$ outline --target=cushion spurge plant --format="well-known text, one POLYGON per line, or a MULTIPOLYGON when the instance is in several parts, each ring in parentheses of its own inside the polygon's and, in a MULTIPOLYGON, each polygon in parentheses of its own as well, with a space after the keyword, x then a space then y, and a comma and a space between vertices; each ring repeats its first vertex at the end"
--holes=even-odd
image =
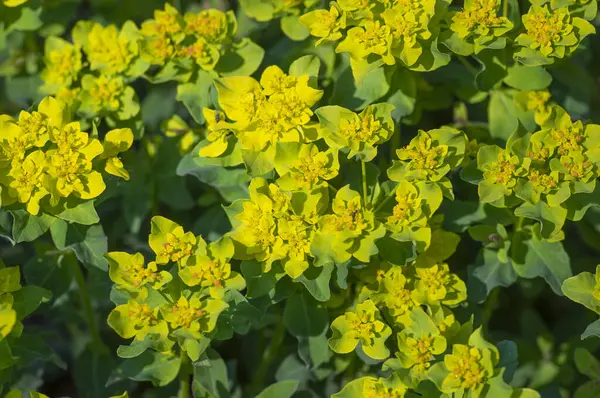
POLYGON ((292 398, 297 397, 370 398, 587 398, 600 397, 597 338, 600 334, 600 142, 597 0, 465 0, 280 0, 131 2, 63 0, 0 0, 0 397, 173 398, 292 398))

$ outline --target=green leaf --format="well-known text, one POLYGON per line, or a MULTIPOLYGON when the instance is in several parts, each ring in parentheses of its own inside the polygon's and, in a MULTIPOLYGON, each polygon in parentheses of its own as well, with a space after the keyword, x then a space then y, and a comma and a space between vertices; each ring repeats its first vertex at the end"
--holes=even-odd
POLYGON ((396 123, 398 122, 404 117, 413 113, 417 99, 417 81, 415 77, 415 73, 405 68, 397 68, 392 77, 390 92, 386 102, 391 104, 395 107, 392 113, 392 117, 396 123))
POLYGON ((218 339, 229 339, 233 337, 234 333, 242 335, 247 333, 254 324, 259 322, 261 315, 260 311, 248 302, 248 300, 240 293, 234 290, 230 290, 225 293, 223 300, 227 302, 229 306, 219 315, 218 322, 218 339))
POLYGON ((403 266, 407 264, 407 262, 415 260, 417 256, 417 249, 415 243, 411 241, 407 241, 401 242, 396 240, 389 236, 385 236, 376 242, 377 247, 382 258, 394 265, 403 266))
POLYGON ((366 377, 353 380, 343 386, 342 390, 337 393, 332 395, 331 398, 358 398, 363 397, 363 387, 366 377))
POLYGON ((69 263, 73 261, 77 261, 74 255, 70 253, 56 253, 54 249, 54 252, 50 251, 39 254, 23 265, 22 269, 26 280, 29 284, 42 287, 51 291, 54 297, 58 297, 67 292, 72 280, 72 274, 69 268, 69 263))
POLYGON ((540 221, 541 230, 540 231, 542 237, 546 239, 551 239, 559 233, 563 226, 567 216, 567 210, 562 207, 551 207, 543 201, 538 201, 535 205, 525 202, 514 210, 515 216, 528 218, 540 221))
POLYGON ((60 219, 51 225, 51 235, 56 247, 60 250, 65 250, 69 249, 74 252, 78 260, 87 266, 91 266, 96 267, 104 271, 108 271, 108 264, 104 256, 107 251, 107 238, 100 224, 90 226, 86 226, 75 224, 68 224, 60 219))
POLYGON ((241 270, 247 285, 247 290, 246 295, 250 298, 257 298, 268 294, 275 286, 278 280, 282 278, 285 274, 284 272, 278 273, 273 269, 269 272, 266 273, 262 272, 262 265, 255 261, 243 261, 241 265, 241 270))
POLYGON ((13 23, 9 27, 10 30, 19 31, 35 31, 42 27, 43 22, 40 18, 40 14, 42 13, 42 8, 34 9, 28 7, 24 7, 21 9, 21 13, 18 19, 13 23))
POLYGON ((177 86, 177 100, 182 102, 193 118, 198 124, 204 124, 204 117, 202 109, 211 105, 210 95, 211 87, 213 87, 213 77, 207 72, 200 70, 195 82, 181 84, 177 86))
POLYGON ((579 387, 574 393, 573 398, 583 398, 596 397, 600 396, 600 384, 596 381, 588 381, 579 387))
POLYGON ((507 287, 511 285, 517 280, 517 276, 510 261, 507 263, 500 261, 496 251, 485 248, 484 247, 481 251, 475 264, 477 266, 473 271, 473 276, 483 283, 486 289, 485 298, 496 286, 507 287))
POLYGON ((297 280, 301 282, 315 299, 323 302, 329 300, 331 295, 329 284, 334 267, 333 264, 327 264, 322 267, 309 267, 297 280))
POLYGON ((543 67, 537 66, 532 67, 516 64, 508 68, 508 75, 504 78, 504 82, 508 85, 519 90, 542 90, 548 87, 552 81, 552 76, 543 67))
POLYGON ((587 338, 591 336, 595 336, 600 337, 600 319, 596 321, 587 326, 581 337, 582 340, 587 338))
POLYGON ((298 387, 299 382, 296 380, 286 380, 275 383, 266 388, 255 397, 258 398, 290 398, 296 391, 298 387))
POLYGON ((283 17, 280 22, 282 31, 284 32, 286 36, 295 41, 302 41, 306 39, 310 34, 308 30, 299 20, 299 16, 293 15, 289 15, 283 17))
POLYGON ((328 345, 328 328, 326 327, 320 335, 316 336, 302 337, 298 337, 298 354, 305 364, 313 369, 316 369, 331 359, 332 353, 328 345))
POLYGON ((36 239, 46 233, 50 227, 56 220, 56 218, 43 213, 37 216, 32 215, 24 210, 13 210, 9 213, 13 215, 12 238, 17 243, 26 242, 30 242, 36 239))
POLYGON ((94 202, 90 200, 79 202, 74 202, 67 201, 61 209, 53 214, 63 220, 84 225, 92 225, 99 222, 99 217, 94 206, 94 202))
POLYGON ((600 381, 600 361, 593 356, 589 351, 583 348, 579 347, 574 350, 574 359, 575 365, 578 371, 593 380, 600 381))
POLYGON ((562 293, 573 301, 583 305, 598 314, 600 314, 600 300, 594 297, 592 293, 596 285, 596 283, 594 275, 588 272, 583 272, 575 276, 566 279, 562 285, 562 293))
POLYGON ((138 357, 126 359, 119 365, 108 380, 107 385, 110 385, 118 381, 125 379, 130 379, 136 381, 150 381, 156 386, 162 387, 167 385, 177 377, 180 367, 180 357, 167 353, 160 353, 152 351, 147 351, 138 357))
POLYGON ((65 370, 67 367, 63 360, 50 348, 43 338, 36 334, 28 333, 24 333, 21 337, 14 342, 11 342, 11 346, 12 354, 19 358, 20 362, 34 369, 38 366, 43 365, 48 362, 52 362, 61 369, 65 370))
POLYGON ((17 313, 17 317, 20 321, 32 313, 43 303, 49 302, 52 297, 52 293, 46 289, 36 286, 24 286, 19 290, 12 293, 14 300, 13 308, 17 313))
POLYGON ((296 337, 300 337, 319 336, 328 327, 328 314, 326 309, 318 302, 308 294, 303 291, 293 295, 287 300, 283 315, 284 324, 289 332, 296 337))
POLYGON ((481 91, 488 91, 495 87, 499 86, 502 80, 507 74, 508 51, 504 48, 499 50, 487 50, 483 51, 476 56, 475 57, 482 67, 481 69, 475 78, 477 88, 481 91))
POLYGON ((528 237, 524 232, 515 234, 513 238, 511 249, 514 268, 518 275, 524 278, 528 278, 543 277, 557 295, 562 295, 561 286, 564 281, 572 275, 569 256, 564 249, 561 242, 552 242, 545 240, 535 233, 528 237))
POLYGON ((233 44, 230 50, 221 57, 215 68, 216 71, 222 76, 250 76, 259 68, 264 56, 264 50, 258 45, 248 38, 244 38, 241 40, 233 44))
POLYGON ((488 113, 490 133, 491 137, 497 140, 503 141, 507 141, 510 136, 517 130, 519 123, 515 103, 514 105, 513 99, 504 91, 496 90, 491 92, 488 108, 488 113))
POLYGON ((307 55, 297 59, 290 65, 289 70, 290 75, 298 76, 307 75, 312 78, 318 78, 321 64, 321 60, 317 56, 313 55, 307 55))
POLYGON ((505 209, 501 209, 488 204, 472 201, 467 201, 456 200, 452 201, 443 201, 439 212, 444 214, 444 228, 456 232, 464 232, 470 226, 474 224, 487 224, 491 225, 502 224, 507 224, 511 222, 510 213, 505 209))
POLYGON ((202 356, 200 360, 194 364, 192 389, 196 397, 206 397, 225 398, 229 397, 228 386, 227 368, 224 361, 217 352, 209 348, 202 356))
POLYGON ((499 361, 497 367, 505 369, 504 376, 504 381, 509 384, 512 380, 519 363, 518 360, 518 351, 517 346, 514 341, 506 340, 502 340, 496 344, 499 354, 499 361))
POLYGON ((335 80, 332 97, 330 98, 329 103, 338 105, 349 109, 360 110, 382 98, 390 89, 390 85, 383 67, 377 68, 367 73, 360 82, 356 82, 349 64, 335 80))
POLYGON ((111 374, 117 366, 115 361, 107 350, 99 350, 95 347, 89 345, 76 359, 73 366, 75 383, 77 387, 77 396, 83 398, 104 398, 115 395, 123 391, 123 383, 116 383, 107 387, 107 382, 111 374))
POLYGON ((127 346, 121 345, 117 348, 117 355, 121 358, 133 358, 138 356, 144 353, 147 349, 151 347, 154 342, 150 336, 151 335, 147 335, 143 340, 134 340, 131 344, 127 346))

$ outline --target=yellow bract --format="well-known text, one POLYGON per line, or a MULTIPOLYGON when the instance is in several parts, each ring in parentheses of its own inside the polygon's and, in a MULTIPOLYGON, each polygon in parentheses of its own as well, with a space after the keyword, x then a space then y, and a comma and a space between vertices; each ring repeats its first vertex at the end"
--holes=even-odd
POLYGON ((269 66, 263 73, 259 82, 249 77, 229 77, 220 79, 216 84, 219 91, 219 101, 227 117, 234 122, 242 148, 256 152, 268 150, 274 151, 274 145, 278 142, 304 142, 309 140, 303 127, 308 124, 313 113, 310 108, 321 98, 323 91, 310 87, 308 75, 300 76, 287 75, 278 66, 269 66))
MULTIPOLYGON (((94 163, 97 158, 104 156, 105 149, 98 139, 90 137, 87 133, 81 131, 79 122, 69 122, 65 104, 51 97, 47 97, 40 104, 37 111, 20 113, 18 121, 6 116, 0 117, 0 130, 2 134, 0 141, 0 167, 5 171, 0 178, 0 184, 6 188, 2 190, 2 205, 17 203, 24 204, 28 212, 35 215, 40 212, 40 206, 55 207, 67 198, 72 196, 84 200, 96 198, 104 191, 105 187, 102 175, 94 169, 94 163)), ((132 136, 130 129, 124 129, 125 134, 132 136)), ((120 150, 123 151, 129 148, 130 144, 120 150)), ((121 165, 122 174, 126 173, 121 165)), ((110 138, 114 133, 106 135, 110 138)))

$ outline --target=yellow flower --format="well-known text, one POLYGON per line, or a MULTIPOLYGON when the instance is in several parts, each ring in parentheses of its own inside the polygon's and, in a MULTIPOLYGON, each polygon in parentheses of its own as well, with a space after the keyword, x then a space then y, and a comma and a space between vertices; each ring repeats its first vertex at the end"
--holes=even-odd
POLYGON ((75 103, 75 101, 79 99, 79 97, 81 89, 79 88, 61 88, 55 95, 56 99, 68 105, 71 105, 75 103))
POLYGON ((317 109, 316 113, 321 123, 323 136, 328 145, 333 148, 349 148, 348 158, 358 155, 363 161, 371 161, 377 154, 376 146, 385 142, 390 139, 394 131, 394 124, 391 116, 394 106, 386 103, 368 105, 359 115, 347 109, 337 106, 325 106, 317 109))
POLYGON ((83 99, 84 103, 89 102, 95 113, 106 112, 115 112, 119 110, 122 104, 120 98, 123 94, 125 89, 125 84, 122 77, 113 77, 106 75, 101 75, 97 77, 90 75, 85 75, 82 79, 83 99))
POLYGON ((218 315, 227 307, 226 303, 220 300, 207 298, 202 298, 197 294, 193 294, 189 300, 183 296, 179 298, 176 304, 167 306, 161 310, 164 318, 169 324, 172 329, 182 328, 187 329, 191 332, 207 333, 211 331, 215 328, 218 315))
POLYGON ((493 374, 493 367, 490 359, 486 357, 483 350, 463 344, 454 344, 452 347, 452 354, 449 354, 444 357, 444 362, 449 372, 448 376, 443 380, 443 387, 450 389, 480 389, 493 374))
MULTIPOLYGON (((337 176, 339 169, 339 165, 337 151, 330 149, 326 151, 320 151, 316 145, 312 144, 302 145, 297 155, 297 159, 293 160, 291 164, 286 164, 285 167, 290 169, 277 181, 281 186, 291 190, 296 188, 305 189, 310 189, 324 181, 328 181, 337 176)), ((279 170, 280 165, 276 163, 276 167, 279 170)))
POLYGON ((2 0, 2 4, 7 7, 16 7, 23 4, 27 2, 29 0, 2 0))
POLYGON ((278 222, 278 233, 284 243, 284 249, 286 252, 287 258, 282 261, 284 269, 289 276, 294 279, 300 276, 309 266, 307 259, 310 253, 310 246, 312 234, 311 227, 300 221, 290 221, 283 219, 278 222))
POLYGON ((170 37, 177 37, 177 42, 183 40, 184 33, 183 32, 184 23, 177 9, 166 2, 164 10, 154 10, 154 19, 145 21, 141 24, 141 33, 147 36, 170 37))
POLYGON ((315 43, 318 45, 325 41, 334 41, 339 40, 342 36, 341 30, 346 28, 346 18, 345 14, 340 12, 336 5, 332 4, 329 10, 315 10, 305 14, 300 17, 300 22, 306 26, 312 36, 321 38, 315 43))
POLYGON ((169 282, 172 278, 171 274, 166 271, 159 271, 156 262, 151 262, 146 265, 144 257, 140 252, 133 255, 123 252, 110 252, 105 255, 110 267, 109 272, 110 279, 121 288, 128 290, 136 291, 147 285, 154 289, 160 289, 164 284, 169 282))
POLYGON ((270 260, 265 264, 265 272, 270 269, 272 261, 282 257, 283 253, 283 241, 279 236, 275 236, 276 223, 272 211, 273 204, 268 197, 261 195, 256 199, 256 203, 252 202, 245 202, 243 205, 243 211, 236 217, 243 225, 234 232, 234 239, 246 246, 246 253, 260 261, 270 260))
POLYGON ((148 303, 141 302, 137 299, 130 300, 125 304, 120 305, 111 311, 108 318, 108 324, 123 338, 127 339, 135 337, 136 340, 143 340, 149 333, 157 334, 162 338, 166 338, 169 332, 168 327, 165 321, 161 319, 159 309, 151 307, 148 303))
POLYGON ((458 34, 460 38, 465 39, 471 37, 476 41, 486 42, 491 40, 495 37, 500 37, 512 28, 512 23, 505 17, 501 17, 497 16, 498 10, 500 6, 500 1, 496 0, 467 0, 463 9, 452 16, 451 29, 458 34))
POLYGON ((389 326, 382 322, 380 312, 370 299, 356 305, 355 311, 348 311, 343 315, 339 316, 332 322, 331 327, 333 331, 333 335, 328 342, 330 347, 334 352, 342 354, 352 352, 360 341, 363 351, 370 357, 376 359, 386 359, 389 355, 389 351, 385 344, 385 340, 390 336, 391 330, 389 326))
POLYGON ((386 385, 383 379, 366 378, 363 385, 362 392, 362 397, 367 398, 403 398, 408 390, 404 385, 396 383, 393 387, 386 385))
POLYGON ((549 10, 547 5, 540 7, 532 4, 527 14, 522 15, 523 24, 526 30, 515 39, 515 45, 522 48, 515 54, 515 58, 526 64, 533 65, 540 65, 552 63, 554 58, 562 58, 572 53, 587 35, 595 33, 595 28, 587 21, 581 18, 571 16, 569 10, 565 7, 554 10, 549 10))
POLYGON ((124 73, 138 54, 139 50, 137 42, 131 40, 126 35, 119 31, 115 25, 111 25, 104 27, 99 24, 94 24, 87 37, 87 42, 84 48, 90 62, 90 66, 92 70, 98 70, 111 75, 124 73))
POLYGON ((239 123, 242 127, 252 120, 265 99, 261 86, 256 80, 250 77, 237 76, 222 78, 216 81, 219 98, 219 104, 229 119, 239 123))
POLYGON ((426 268, 420 267, 415 268, 416 274, 416 281, 414 294, 418 297, 416 300, 426 303, 435 304, 440 302, 446 305, 453 306, 458 304, 466 299, 466 286, 462 280, 457 275, 450 273, 448 265, 444 263, 431 266, 426 268))
POLYGON ((143 49, 145 50, 142 55, 146 61, 157 65, 161 65, 167 62, 175 53, 175 48, 173 44, 169 38, 157 37, 152 37, 145 39, 142 43, 143 49))
POLYGON ((344 52, 348 52, 353 59, 357 60, 361 60, 372 54, 379 55, 385 64, 392 65, 396 62, 391 54, 392 40, 393 37, 391 33, 390 27, 378 21, 367 21, 361 26, 352 28, 347 32, 347 36, 336 48, 336 53, 344 52))
POLYGON ((43 173, 46 166, 46 159, 44 153, 40 149, 29 154, 21 163, 13 166, 7 176, 0 177, 0 181, 9 188, 8 195, 12 197, 16 197, 16 200, 21 203, 26 203, 26 208, 29 213, 33 215, 37 215, 40 209, 39 201, 48 194, 48 190, 43 185, 43 173))
POLYGON ((110 174, 128 180, 129 178, 129 172, 125 169, 121 160, 118 156, 118 154, 126 151, 131 147, 134 138, 131 129, 127 128, 110 130, 104 138, 103 148, 103 152, 100 157, 102 159, 107 159, 105 167, 105 171, 110 174))
POLYGON ((406 278, 402 271, 402 267, 392 267, 386 272, 382 272, 378 277, 379 288, 378 293, 374 295, 374 299, 379 303, 383 304, 394 318, 395 322, 405 326, 409 326, 411 322, 409 315, 411 310, 420 304, 416 299, 415 295, 413 295, 412 280, 406 278))
POLYGON ((209 142, 209 144, 201 148, 198 154, 203 157, 218 157, 227 151, 229 144, 229 138, 233 133, 233 125, 225 121, 225 114, 220 111, 204 108, 203 112, 206 122, 206 127, 207 133, 206 137, 209 142))
POLYGON ((34 137, 29 134, 25 134, 20 126, 11 118, 4 121, 0 120, 0 167, 5 167, 22 162, 25 157, 27 150, 34 146, 34 137))
POLYGON ((178 54, 180 57, 193 59, 203 70, 213 70, 218 61, 220 55, 218 48, 208 43, 203 37, 199 37, 195 42, 188 46, 183 47, 179 49, 178 54))
POLYGON ((46 84, 45 89, 50 92, 56 92, 63 87, 70 87, 76 79, 83 66, 80 48, 62 39, 55 37, 49 37, 45 43, 45 68, 40 75, 46 84))
POLYGON ((413 66, 418 60, 422 53, 422 49, 419 41, 425 41, 431 38, 431 33, 428 29, 429 20, 430 16, 423 10, 404 10, 399 7, 385 10, 382 15, 386 24, 390 29, 392 37, 392 54, 403 62, 407 66, 413 66))
POLYGON ((224 13, 222 11, 213 9, 203 10, 198 13, 185 13, 184 18, 186 24, 185 29, 186 33, 200 36, 207 41, 212 43, 216 42, 219 43, 235 33, 236 26, 235 17, 231 11, 224 13))
POLYGON ((19 115, 18 124, 21 129, 23 134, 27 135, 34 145, 41 148, 45 145, 49 137, 48 128, 48 117, 41 113, 34 111, 31 113, 25 111, 21 111, 19 115))
POLYGON ((421 204, 422 200, 419 196, 418 190, 416 186, 406 181, 402 181, 396 189, 396 204, 393 209, 392 215, 387 218, 387 222, 393 229, 397 229, 399 227, 424 226, 427 219, 423 213, 421 204))
POLYGON ((539 91, 521 91, 515 95, 515 102, 519 108, 520 108, 524 111, 533 111, 536 123, 541 126, 545 124, 551 116, 553 107, 550 104, 551 95, 549 91, 545 90, 539 91))
POLYGON ((92 169, 92 164, 91 160, 102 152, 102 146, 97 140, 93 140, 89 149, 84 152, 50 150, 46 153, 48 158, 48 178, 45 179, 44 184, 46 188, 51 194, 51 205, 56 205, 61 197, 69 197, 71 194, 82 199, 92 199, 100 195, 106 188, 102 177, 100 173, 92 169))

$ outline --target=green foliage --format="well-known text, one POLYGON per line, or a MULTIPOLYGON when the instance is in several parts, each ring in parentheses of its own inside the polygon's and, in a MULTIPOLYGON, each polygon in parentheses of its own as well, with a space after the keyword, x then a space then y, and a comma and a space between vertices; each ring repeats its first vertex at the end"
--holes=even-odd
POLYGON ((0 0, 0 395, 11 398, 73 396, 94 398, 161 397, 367 397, 529 398, 559 396, 581 398, 599 396, 600 368, 596 339, 600 336, 600 185, 600 137, 596 26, 597 0, 471 0, 455 3, 445 0, 335 0, 153 1, 0 0))

